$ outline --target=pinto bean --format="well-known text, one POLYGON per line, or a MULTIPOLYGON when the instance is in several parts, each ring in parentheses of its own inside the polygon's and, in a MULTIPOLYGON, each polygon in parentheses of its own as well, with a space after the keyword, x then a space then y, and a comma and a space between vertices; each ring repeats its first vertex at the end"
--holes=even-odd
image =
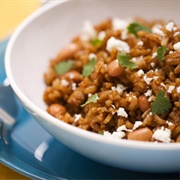
POLYGON ((144 112, 150 108, 150 104, 147 97, 143 95, 142 95, 140 96, 139 96, 138 100, 139 108, 140 108, 142 112, 144 112))
POLYGON ((82 91, 78 90, 75 90, 69 97, 67 102, 72 105, 77 106, 79 106, 83 103, 85 99, 85 95, 82 91))
POLYGON ((145 141, 150 141, 152 137, 152 133, 153 134, 151 130, 148 128, 143 128, 136 130, 129 133, 127 137, 129 141, 130 140, 134 140, 145 141))
POLYGON ((108 64, 107 71, 108 69, 108 74, 113 77, 116 77, 122 74, 123 72, 123 67, 119 64, 117 59, 108 64))
POLYGON ((62 105, 55 103, 56 104, 52 104, 48 107, 47 112, 53 116, 56 117, 59 115, 64 115, 66 112, 66 108, 62 105))
POLYGON ((64 77, 68 79, 72 79, 73 81, 77 83, 81 81, 83 78, 81 74, 77 71, 75 70, 71 70, 73 71, 70 71, 64 74, 64 77))
POLYGON ((58 62, 64 60, 68 59, 73 57, 75 53, 79 51, 81 48, 80 46, 74 43, 70 43, 72 44, 69 44, 62 49, 61 50, 58 54, 56 61, 58 62))

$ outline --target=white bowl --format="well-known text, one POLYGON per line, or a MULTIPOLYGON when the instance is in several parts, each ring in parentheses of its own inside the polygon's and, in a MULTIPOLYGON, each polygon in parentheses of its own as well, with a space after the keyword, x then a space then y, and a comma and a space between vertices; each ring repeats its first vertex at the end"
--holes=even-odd
POLYGON ((140 0, 134 1, 105 1, 82 1, 59 1, 52 2, 39 9, 24 21, 17 29, 10 40, 6 53, 5 62, 6 70, 8 78, 13 89, 29 113, 50 133, 57 139, 75 151, 83 155, 99 162, 112 166, 132 170, 148 172, 178 172, 180 169, 180 143, 173 143, 169 144, 141 142, 122 140, 116 140, 108 139, 100 135, 82 130, 60 121, 51 116, 45 111, 46 107, 42 97, 45 87, 43 79, 43 75, 47 68, 50 58, 54 57, 62 47, 70 41, 73 37, 81 32, 82 22, 87 19, 94 23, 98 23, 103 20, 109 17, 115 17, 124 18, 138 16, 148 19, 162 19, 173 20, 178 23, 179 17, 179 4, 178 0, 164 1, 144 1, 140 0))

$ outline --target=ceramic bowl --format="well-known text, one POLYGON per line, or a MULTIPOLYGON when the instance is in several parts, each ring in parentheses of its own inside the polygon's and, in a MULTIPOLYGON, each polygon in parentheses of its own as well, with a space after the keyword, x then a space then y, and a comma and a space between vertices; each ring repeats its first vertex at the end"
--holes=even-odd
POLYGON ((79 0, 77 1, 55 1, 47 4, 39 9, 26 19, 15 31, 10 40, 6 53, 5 62, 6 72, 11 85, 13 89, 28 112, 51 134, 58 140, 77 152, 96 161, 115 167, 138 171, 151 172, 177 172, 180 168, 180 143, 173 143, 169 144, 131 141, 123 140, 109 139, 97 134, 80 129, 60 121, 50 115, 46 111, 46 106, 42 98, 45 87, 43 79, 43 74, 47 69, 50 58, 55 57, 60 49, 68 43, 73 37, 81 32, 82 22, 87 19, 95 24, 110 17, 115 17, 124 18, 138 16, 147 19, 160 19, 173 20, 179 24, 179 4, 178 0, 164 1, 160 0, 154 1, 145 1, 139 0, 133 1, 129 0, 125 1, 106 0, 86 1, 79 0))

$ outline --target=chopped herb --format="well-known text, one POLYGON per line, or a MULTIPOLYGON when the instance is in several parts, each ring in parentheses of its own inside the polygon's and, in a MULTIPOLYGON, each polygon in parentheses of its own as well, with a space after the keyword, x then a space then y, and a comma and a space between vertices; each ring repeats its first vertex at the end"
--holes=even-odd
POLYGON ((89 76, 94 70, 94 67, 96 63, 96 60, 97 59, 93 58, 89 60, 87 64, 83 67, 82 75, 85 77, 89 76))
POLYGON ((152 104, 152 113, 154 114, 163 115, 164 113, 169 111, 169 110, 172 106, 172 105, 168 97, 165 97, 165 92, 162 90, 160 90, 157 95, 155 100, 152 104))
POLYGON ((147 27, 136 22, 133 22, 130 24, 129 25, 127 28, 128 32, 132 34, 133 34, 138 37, 138 32, 141 31, 145 31, 149 33, 151 33, 151 30, 147 27))
POLYGON ((99 131, 99 134, 104 135, 104 132, 103 131, 99 131))
POLYGON ((167 48, 164 46, 162 46, 158 48, 157 53, 157 59, 162 62, 162 61, 164 58, 165 53, 167 52, 167 48))
POLYGON ((93 46, 101 45, 103 41, 97 38, 95 39, 93 39, 91 43, 92 43, 93 46))
POLYGON ((66 60, 68 61, 64 61, 59 63, 54 66, 56 73, 61 75, 62 74, 63 74, 71 69, 74 61, 72 60, 66 60))
POLYGON ((94 102, 96 102, 99 98, 97 93, 89 97, 89 99, 82 105, 80 106, 83 107, 88 104, 94 102))
POLYGON ((130 61, 131 58, 132 57, 126 54, 121 53, 123 54, 118 54, 117 56, 119 64, 124 67, 126 67, 131 70, 137 68, 136 64, 134 62, 130 61))

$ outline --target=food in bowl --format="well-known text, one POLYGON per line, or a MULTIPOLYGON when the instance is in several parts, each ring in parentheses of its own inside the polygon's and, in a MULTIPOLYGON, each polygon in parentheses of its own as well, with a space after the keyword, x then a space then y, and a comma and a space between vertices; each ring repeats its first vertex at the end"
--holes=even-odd
POLYGON ((76 37, 66 46, 60 51, 56 58, 50 60, 50 63, 47 71, 44 75, 45 82, 47 86, 44 93, 43 97, 48 106, 46 111, 58 119, 77 127, 93 132, 101 134, 109 138, 113 138, 166 143, 176 142, 180 142, 180 26, 176 25, 173 21, 166 22, 162 21, 148 21, 139 18, 129 19, 110 18, 94 26, 90 21, 85 21, 80 35, 76 37))

